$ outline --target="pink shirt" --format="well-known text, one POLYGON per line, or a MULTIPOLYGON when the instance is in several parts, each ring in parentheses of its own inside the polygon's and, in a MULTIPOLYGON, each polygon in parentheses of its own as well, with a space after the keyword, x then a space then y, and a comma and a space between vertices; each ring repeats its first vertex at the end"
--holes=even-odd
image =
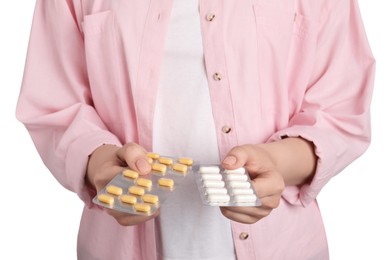
MULTIPOLYGON (((375 62, 368 45, 356 0, 347 1, 333 0, 276 0, 214 1, 200 0, 200 13, 206 68, 220 154, 222 159, 232 147, 240 144, 268 142, 286 136, 300 136, 314 142, 319 159, 315 176, 311 183, 300 187, 287 187, 280 205, 270 216, 251 226, 232 222, 233 238, 238 259, 328 259, 328 252, 326 238, 320 213, 315 198, 325 184, 345 167, 364 152, 370 141, 369 107, 374 77, 375 62)), ((81 221, 78 244, 79 259, 155 259, 154 221, 131 227, 124 227, 90 203, 94 193, 86 188, 84 180, 88 155, 97 147, 104 143, 122 144, 128 142, 138 142, 150 151, 152 146, 153 116, 164 42, 173 0, 146 0, 142 1, 114 0, 38 0, 33 23, 23 83, 16 115, 27 127, 45 164, 64 187, 77 193, 86 204, 81 221)))

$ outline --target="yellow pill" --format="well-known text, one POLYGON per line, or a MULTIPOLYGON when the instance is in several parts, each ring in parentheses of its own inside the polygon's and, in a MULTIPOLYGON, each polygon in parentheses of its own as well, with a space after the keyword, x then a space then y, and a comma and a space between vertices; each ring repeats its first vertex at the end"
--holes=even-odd
POLYGON ((158 181, 159 185, 162 186, 166 187, 173 188, 174 184, 174 180, 166 178, 160 178, 158 181))
POLYGON ((193 159, 186 157, 181 157, 183 158, 179 158, 179 163, 190 166, 193 164, 193 159))
POLYGON ((111 194, 114 195, 118 196, 122 194, 123 192, 122 188, 118 187, 119 186, 110 185, 106 187, 106 191, 111 194))
POLYGON ((129 187, 129 193, 136 195, 144 195, 145 191, 144 188, 137 186, 133 186, 129 187))
POLYGON ((98 199, 99 201, 104 203, 110 205, 110 206, 114 204, 114 197, 111 196, 107 194, 100 194, 99 196, 98 194, 98 199))
POLYGON ((162 164, 168 165, 172 165, 173 163, 173 159, 165 157, 161 157, 160 159, 159 157, 159 162, 162 164))
POLYGON ((166 165, 157 163, 153 163, 155 164, 152 164, 152 170, 157 171, 164 174, 165 172, 166 174, 167 167, 166 165))
POLYGON ((185 174, 187 172, 188 166, 183 164, 174 164, 173 167, 174 170, 185 174))
POLYGON ((153 159, 148 157, 147 159, 149 164, 152 164, 154 160, 153 159))
POLYGON ((139 178, 137 177, 139 176, 138 172, 136 172, 132 170, 126 169, 128 170, 124 170, 123 172, 123 176, 133 179, 139 178))
POLYGON ((149 204, 143 203, 138 203, 134 205, 134 209, 139 212, 142 212, 149 213, 151 209, 151 206, 149 204))
POLYGON ((149 152, 147 153, 147 157, 154 159, 157 159, 161 156, 157 153, 149 152))
POLYGON ((142 200, 147 203, 153 204, 157 204, 159 200, 159 197, 155 195, 150 194, 146 194, 142 196, 142 200))
POLYGON ((151 188, 152 186, 152 181, 148 179, 142 178, 138 178, 136 182, 138 185, 146 188, 151 188))
POLYGON ((129 195, 122 195, 120 198, 121 201, 128 204, 135 204, 137 202, 137 198, 135 196, 129 195))

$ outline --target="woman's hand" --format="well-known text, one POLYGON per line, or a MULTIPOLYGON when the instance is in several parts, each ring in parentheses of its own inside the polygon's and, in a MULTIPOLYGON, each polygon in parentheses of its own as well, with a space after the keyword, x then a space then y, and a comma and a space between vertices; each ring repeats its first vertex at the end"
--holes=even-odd
MULTIPOLYGON (((137 172, 141 175, 145 175, 151 172, 151 167, 147 160, 145 149, 137 144, 133 143, 129 143, 121 147, 113 145, 102 145, 95 150, 90 157, 87 170, 87 182, 98 192, 120 172, 127 167, 137 172)), ((107 213, 115 218, 119 224, 126 226, 137 225, 155 217, 158 215, 158 210, 153 216, 144 216, 132 215, 108 209, 104 209, 107 213)))
POLYGON ((261 202, 261 206, 257 207, 225 207, 221 208, 222 213, 228 218, 241 223, 254 223, 270 214, 272 210, 278 207, 284 187, 298 185, 309 182, 315 173, 317 158, 315 154, 314 144, 311 142, 299 137, 290 137, 270 143, 255 145, 244 145, 233 148, 222 162, 222 166, 226 169, 235 169, 241 167, 245 167, 249 173, 256 193, 261 202))
POLYGON ((252 224, 267 216, 278 206, 285 186, 283 178, 276 168, 275 164, 268 152, 259 145, 244 145, 233 148, 222 162, 222 166, 226 169, 235 169, 241 167, 245 167, 251 178, 256 193, 261 202, 261 206, 255 207, 222 207, 220 208, 223 215, 228 218, 235 221, 248 224, 252 224))

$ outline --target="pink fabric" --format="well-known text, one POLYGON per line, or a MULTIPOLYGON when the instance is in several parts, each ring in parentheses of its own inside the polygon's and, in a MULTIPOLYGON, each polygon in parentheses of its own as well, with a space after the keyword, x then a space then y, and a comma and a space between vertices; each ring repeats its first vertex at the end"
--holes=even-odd
MULTIPOLYGON (((200 0, 200 14, 206 67, 221 158, 235 145, 250 143, 262 143, 288 136, 300 136, 314 142, 319 159, 316 175, 310 184, 299 187, 287 187, 280 206, 268 217, 253 225, 231 224, 238 259, 328 259, 328 252, 326 238, 320 213, 315 198, 325 184, 345 167, 364 152, 370 141, 369 107, 374 76, 375 62, 366 39, 356 0, 276 0, 272 1, 260 0, 246 1, 200 0), (232 131, 226 135, 221 130, 224 125, 232 126, 232 131), (247 240, 239 240, 239 234, 244 231, 250 235, 247 240), (205 17, 210 13, 216 14, 211 23, 205 17), (216 81, 212 76, 218 72, 223 79, 216 81)), ((38 0, 36 7, 21 93, 17 108, 17 118, 26 125, 44 162, 61 184, 68 189, 77 193, 86 204, 80 227, 78 246, 79 259, 156 259, 153 221, 135 227, 122 227, 91 203, 91 194, 84 184, 85 171, 88 155, 97 147, 104 143, 121 144, 128 142, 138 142, 150 151, 152 142, 153 118, 164 40, 173 0, 146 0, 142 1, 108 0, 38 0)))

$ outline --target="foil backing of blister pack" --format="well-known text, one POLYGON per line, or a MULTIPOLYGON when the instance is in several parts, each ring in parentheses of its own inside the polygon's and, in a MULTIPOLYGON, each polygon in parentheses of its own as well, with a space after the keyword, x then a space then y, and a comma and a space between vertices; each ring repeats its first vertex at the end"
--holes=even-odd
POLYGON ((198 165, 193 168, 194 174, 198 189, 202 200, 205 205, 216 206, 257 206, 261 205, 260 199, 258 199, 248 173, 243 167, 235 170, 225 170, 219 165, 198 165))

